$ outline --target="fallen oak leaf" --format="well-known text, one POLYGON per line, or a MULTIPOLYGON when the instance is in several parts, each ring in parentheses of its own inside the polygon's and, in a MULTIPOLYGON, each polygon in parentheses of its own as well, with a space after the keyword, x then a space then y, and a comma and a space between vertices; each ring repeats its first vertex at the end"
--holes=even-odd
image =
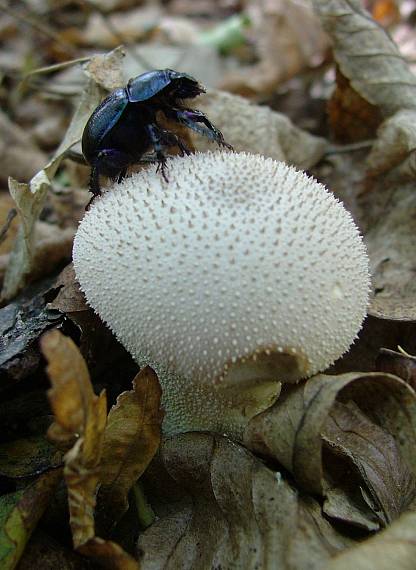
POLYGON ((104 435, 103 450, 100 472, 101 487, 99 497, 102 502, 104 511, 110 514, 113 522, 117 522, 128 508, 127 496, 130 489, 147 467, 160 445, 161 424, 163 415, 160 410, 161 389, 156 374, 149 366, 139 372, 133 381, 133 390, 120 394, 115 405, 110 410, 104 435))

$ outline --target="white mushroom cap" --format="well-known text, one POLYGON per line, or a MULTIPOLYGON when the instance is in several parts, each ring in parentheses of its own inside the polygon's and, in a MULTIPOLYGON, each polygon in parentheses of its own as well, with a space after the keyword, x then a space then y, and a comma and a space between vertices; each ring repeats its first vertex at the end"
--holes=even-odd
MULTIPOLYGON (((141 365, 150 364, 160 376, 167 415, 164 426, 169 432, 196 428, 235 431, 223 417, 233 400, 243 410, 238 382, 262 381, 265 387, 273 380, 293 381, 324 369, 344 353, 352 343, 365 317, 369 291, 368 259, 359 233, 349 213, 323 186, 294 168, 260 156, 225 152, 197 154, 186 158, 176 157, 168 162, 168 184, 153 167, 125 179, 95 200, 80 225, 75 239, 73 255, 76 274, 87 300, 141 365), (278 357, 282 353, 298 355, 298 369, 285 376, 278 357), (226 389, 214 391, 213 383, 228 385, 226 389), (228 388, 237 384, 235 393, 228 388)), ((248 389, 250 407, 259 392, 257 384, 248 389)), ((271 392, 268 387, 266 400, 270 403, 271 392)))

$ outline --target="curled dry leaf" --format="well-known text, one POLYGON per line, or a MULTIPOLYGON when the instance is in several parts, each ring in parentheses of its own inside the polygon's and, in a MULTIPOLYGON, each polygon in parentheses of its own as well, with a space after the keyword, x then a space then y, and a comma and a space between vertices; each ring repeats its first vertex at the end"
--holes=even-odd
POLYGON ((393 568, 400 568, 400 570, 413 570, 415 565, 416 549, 415 539, 416 513, 410 512, 402 515, 398 520, 378 534, 371 538, 340 554, 331 561, 326 568, 326 570, 360 570, 390 570, 393 568))
POLYGON ((166 440, 159 455, 150 466, 146 480, 146 491, 159 519, 139 537, 138 548, 142 568, 156 570, 171 568, 212 568, 313 569, 321 569, 331 557, 351 544, 350 540, 337 533, 322 515, 319 504, 311 498, 301 496, 277 473, 269 469, 243 448, 226 439, 208 434, 193 433, 166 440))
POLYGON ((28 184, 16 182, 13 178, 9 178, 9 190, 15 202, 20 219, 20 226, 14 249, 11 255, 5 277, 1 295, 4 300, 9 300, 26 285, 35 267, 35 228, 54 177, 61 162, 70 148, 81 139, 82 133, 87 120, 100 101, 103 93, 101 85, 112 87, 119 79, 122 53, 118 50, 103 56, 97 56, 98 62, 92 57, 88 68, 90 79, 82 95, 76 111, 72 119, 64 138, 51 161, 31 179, 28 184))
POLYGON ((133 390, 120 394, 115 405, 110 410, 104 436, 100 478, 101 482, 100 495, 104 510, 108 513, 113 523, 117 522, 128 508, 127 494, 133 485, 145 470, 159 447, 162 417, 160 409, 161 389, 156 374, 149 366, 140 371, 133 381, 133 390))
POLYGON ((413 499, 416 462, 413 451, 416 434, 416 396, 412 389, 395 376, 376 373, 349 373, 336 376, 318 375, 299 385, 287 387, 274 406, 251 421, 245 435, 245 443, 251 449, 275 458, 294 475, 297 483, 310 492, 325 495, 331 485, 326 478, 328 466, 323 463, 322 456, 323 436, 332 424, 328 423, 337 399, 344 401, 353 400, 369 419, 361 424, 362 432, 356 435, 357 439, 349 442, 347 454, 354 464, 359 467, 362 488, 367 488, 369 494, 377 497, 378 506, 383 503, 382 508, 390 514, 384 516, 390 520, 413 499), (362 450, 352 445, 367 437, 375 438, 373 453, 368 460, 371 466, 363 464, 362 450), (406 499, 398 499, 395 485, 398 480, 406 486, 406 499), (388 439, 389 445, 384 454, 377 451, 385 445, 388 439), (392 470, 398 471, 393 477, 392 470), (388 500, 385 494, 391 494, 388 500), (395 503, 387 505, 387 501, 395 503))
POLYGON ((399 347, 399 351, 394 351, 389 349, 381 348, 376 361, 376 366, 378 370, 397 375, 410 385, 414 389, 416 389, 416 357, 407 353, 399 347))
POLYGON ((404 178, 409 178, 414 179, 416 176, 416 109, 404 109, 399 111, 391 117, 385 120, 379 129, 376 140, 367 159, 367 164, 372 175, 377 175, 395 168, 397 174, 404 178))
MULTIPOLYGON (((48 392, 49 400, 55 416, 55 423, 67 438, 78 437, 77 441, 64 457, 64 476, 67 483, 71 526, 75 549, 95 536, 94 519, 95 498, 99 479, 98 469, 101 457, 103 436, 106 422, 106 396, 104 390, 98 397, 94 394, 85 362, 73 341, 55 330, 44 335, 41 340, 42 350, 48 362, 47 371, 53 387, 48 392)), ((58 431, 56 426, 49 433, 49 437, 58 431)))
MULTIPOLYGON (((211 90, 198 98, 198 106, 223 133, 226 140, 233 146, 235 150, 258 154, 291 164, 303 169, 307 169, 318 162, 325 152, 327 144, 324 139, 311 135, 295 126, 286 116, 272 111, 267 107, 253 104, 241 97, 216 90, 211 90)), ((191 133, 191 137, 196 148, 202 152, 212 149, 212 144, 199 135, 191 133)))
POLYGON ((416 496, 416 481, 401 453, 395 440, 391 434, 370 420, 353 402, 349 401, 345 404, 336 401, 329 415, 323 433, 323 438, 326 446, 335 453, 350 460, 359 473, 366 487, 366 500, 373 511, 384 526, 390 523, 403 512, 409 508, 416 496))
POLYGON ((64 476, 67 484, 71 526, 74 545, 77 550, 105 566, 122 570, 138 570, 137 562, 119 546, 113 542, 101 539, 95 535, 94 512, 98 487, 103 483, 101 498, 102 507, 111 513, 113 521, 122 515, 127 505, 127 492, 146 467, 156 451, 159 444, 161 418, 159 413, 160 389, 157 377, 150 369, 144 371, 136 378, 133 391, 123 393, 110 413, 107 428, 106 399, 104 390, 98 397, 94 394, 85 362, 75 344, 56 330, 42 336, 42 350, 49 363, 47 370, 53 386, 49 393, 49 399, 55 415, 55 425, 48 435, 57 437, 58 442, 77 436, 76 442, 64 457, 64 476))
POLYGON ((35 482, 24 489, 0 497, 0 567, 4 570, 14 570, 22 554, 26 544, 51 499, 62 476, 62 470, 56 469, 43 474, 35 482))

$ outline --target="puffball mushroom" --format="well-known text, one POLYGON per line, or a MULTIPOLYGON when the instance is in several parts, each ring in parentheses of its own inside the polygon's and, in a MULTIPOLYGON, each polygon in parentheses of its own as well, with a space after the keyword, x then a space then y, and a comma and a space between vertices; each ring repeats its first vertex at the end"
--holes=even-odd
POLYGON ((74 242, 73 257, 76 275, 89 303, 141 365, 150 365, 158 374, 163 390, 162 402, 165 410, 164 431, 169 434, 192 430, 218 431, 239 438, 249 418, 269 405, 278 394, 280 381, 295 381, 312 375, 330 365, 350 347, 365 317, 369 293, 368 259, 359 232, 350 215, 339 201, 319 183, 294 168, 259 155, 219 152, 172 158, 168 164, 168 184, 153 166, 109 187, 102 197, 95 200, 79 226, 74 242), (285 371, 284 357, 290 355, 298 365, 285 371))

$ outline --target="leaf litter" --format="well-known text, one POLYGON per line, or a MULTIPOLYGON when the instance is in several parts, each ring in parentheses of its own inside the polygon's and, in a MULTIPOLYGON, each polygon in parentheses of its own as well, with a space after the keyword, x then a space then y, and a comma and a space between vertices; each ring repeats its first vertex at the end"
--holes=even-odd
MULTIPOLYGON (((193 53, 204 53, 202 74, 210 83, 261 101, 260 106, 212 88, 201 100, 201 106, 239 150, 261 153, 314 171, 351 208, 368 244, 375 290, 370 317, 352 351, 331 372, 285 388, 275 405, 250 421, 242 446, 213 434, 187 434, 160 442, 160 389, 153 371, 142 370, 128 391, 121 380, 115 344, 106 344, 110 334, 86 305, 69 265, 54 283, 48 282, 38 298, 30 289, 0 310, 6 340, 1 388, 17 390, 10 411, 1 406, 7 433, 0 442, 0 482, 8 491, 0 508, 0 559, 14 568, 42 512, 47 508, 61 477, 61 461, 68 490, 72 536, 76 549, 107 568, 131 568, 147 568, 351 568, 412 568, 416 462, 415 431, 414 357, 396 345, 411 351, 415 341, 414 238, 415 76, 386 31, 368 15, 360 1, 324 0, 284 3, 274 0, 261 5, 247 0, 237 43, 225 55, 214 52, 220 45, 196 46, 195 40, 207 24, 189 18, 190 11, 208 14, 214 21, 221 4, 172 2, 171 14, 192 24, 192 32, 185 41, 183 22, 172 20, 158 30, 135 29, 140 36, 127 43, 128 62, 122 65, 122 49, 89 59, 87 73, 56 68, 49 84, 42 82, 45 72, 29 75, 28 85, 38 84, 56 98, 83 92, 69 129, 49 163, 33 141, 15 129, 16 163, 22 163, 10 184, 21 224, 4 283, 3 300, 8 301, 31 280, 57 268, 69 250, 77 219, 69 208, 69 223, 60 256, 53 259, 42 239, 42 227, 53 245, 61 239, 56 196, 70 180, 69 196, 87 185, 87 169, 70 164, 67 158, 76 149, 86 120, 104 94, 143 70, 144 59, 177 62, 199 78, 193 53), (324 137, 314 137, 268 107, 271 91, 292 89, 296 82, 307 85, 305 107, 314 109, 312 92, 328 93, 328 69, 336 67, 337 87, 329 102, 331 134, 354 142, 370 137, 368 156, 364 147, 331 147, 326 129, 324 137), (55 330, 41 340, 53 380, 50 396, 55 418, 47 433, 59 450, 47 443, 42 430, 51 423, 43 402, 37 402, 34 395, 45 390, 42 384, 21 396, 26 380, 37 377, 41 360, 36 344, 43 331, 58 325, 78 342, 91 371, 72 342, 55 330), (37 483, 32 514, 22 514, 21 505, 37 483), (24 419, 31 397, 39 418, 24 419), (131 544, 139 534, 136 553, 122 541, 126 529, 131 544), (37 243, 50 264, 42 264, 36 253, 37 243), (9 424, 14 412, 26 431, 9 424), (324 28, 333 45, 333 60, 329 57, 324 28), (111 401, 117 400, 108 415, 104 385, 111 401), (307 24, 293 28, 293 13, 307 24), (16 536, 10 534, 10 521, 16 521, 16 536), (142 487, 135 482, 145 472, 142 487), (138 64, 142 47, 146 57, 138 64), (35 173, 29 185, 22 183, 35 173), (14 407, 20 397, 23 408, 14 407)), ((127 22, 138 7, 115 0, 107 6, 110 16, 116 7, 127 22)), ((77 47, 88 45, 87 27, 67 34, 77 47)), ((46 43, 50 62, 60 51, 51 38, 46 43)), ((367 2, 381 21, 387 6, 367 2)), ((7 231, 7 256, 16 220, 7 231)), ((231 39, 224 24, 221 45, 231 39)), ((199 137, 191 137, 195 147, 204 150, 199 137)), ((397 25, 397 10, 388 25, 397 25)), ((107 27, 105 12, 100 9, 100 18, 107 27)))

